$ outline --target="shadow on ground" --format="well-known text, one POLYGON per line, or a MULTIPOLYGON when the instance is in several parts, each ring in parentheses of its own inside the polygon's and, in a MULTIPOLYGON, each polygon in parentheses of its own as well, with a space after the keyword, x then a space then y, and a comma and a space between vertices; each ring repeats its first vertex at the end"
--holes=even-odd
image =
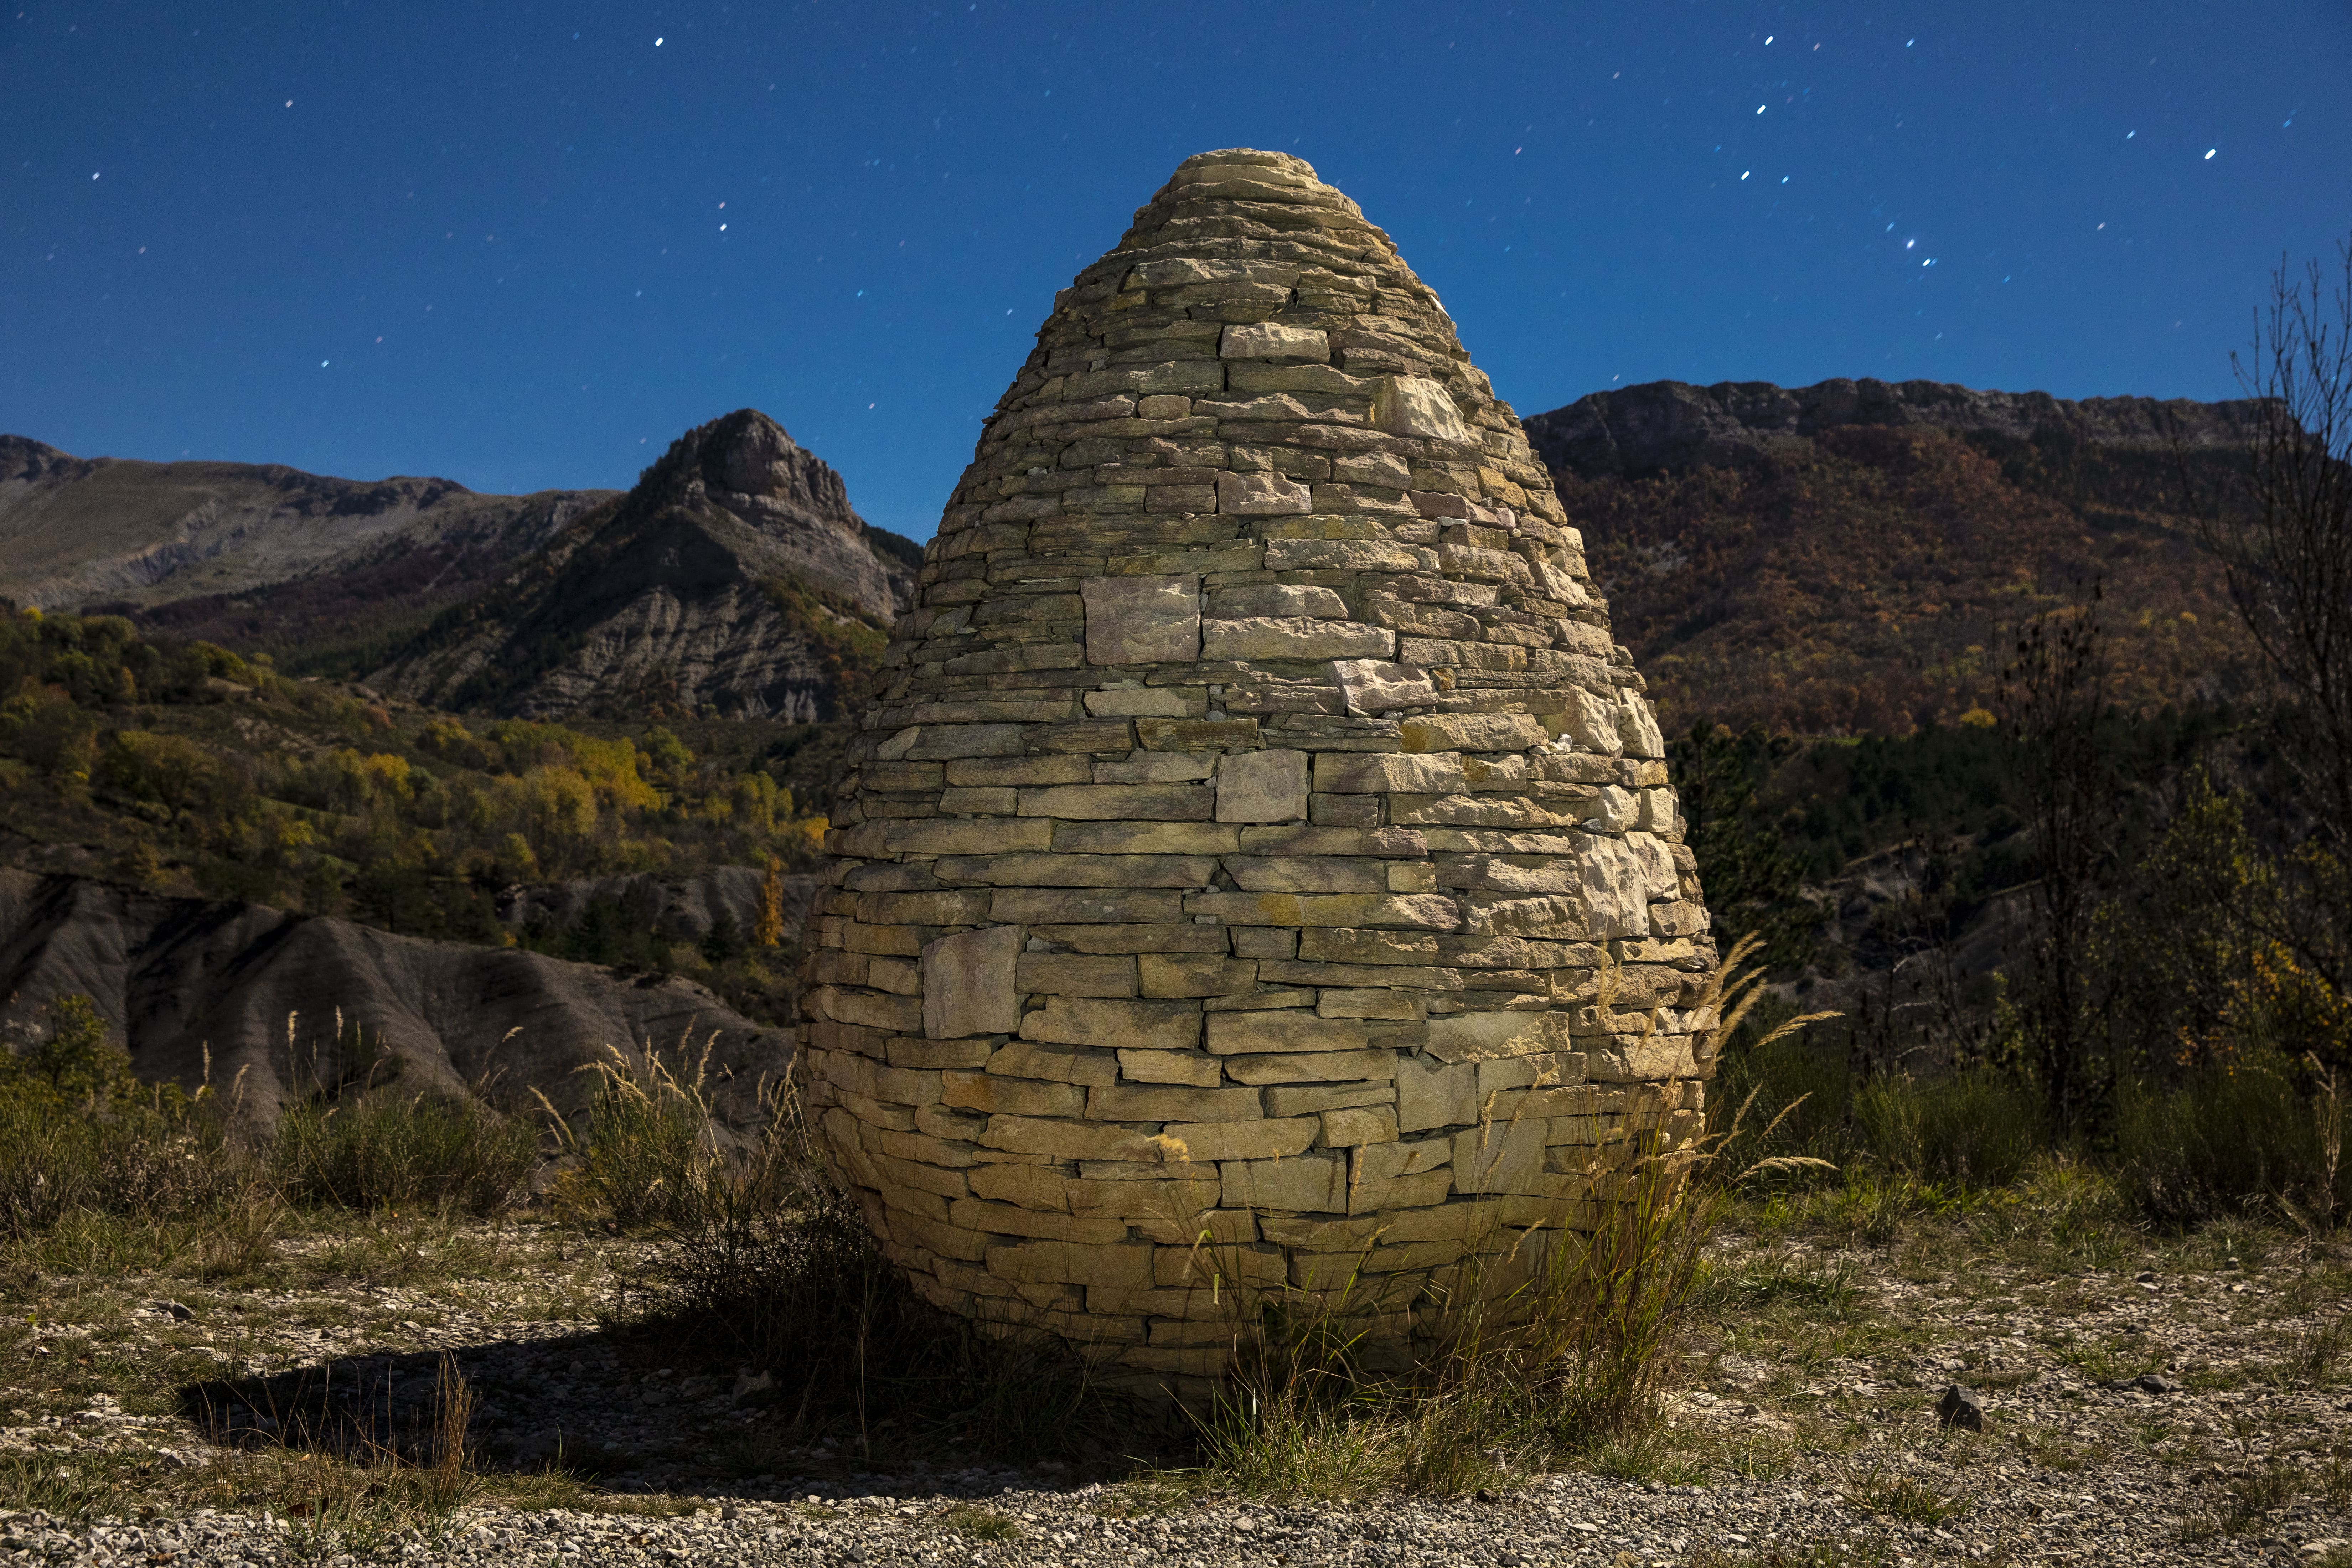
POLYGON ((992 1454, 958 1426, 957 1411, 914 1432, 878 1407, 862 1434, 852 1422, 808 1422, 803 1390, 758 1384, 746 1369, 722 1373, 675 1352, 675 1340, 655 1325, 560 1336, 501 1340, 421 1352, 382 1352, 337 1357, 315 1364, 185 1384, 177 1391, 177 1410, 209 1443, 309 1451, 358 1462, 429 1466, 448 1451, 462 1419, 464 1452, 477 1472, 522 1474, 557 1468, 614 1490, 766 1496, 795 1486, 821 1490, 889 1478, 901 1495, 970 1495, 976 1486, 1091 1481, 1129 1475, 1181 1457, 1181 1434, 1144 1419, 1132 1428, 1134 1454, 1102 1448, 1055 1460, 992 1454))

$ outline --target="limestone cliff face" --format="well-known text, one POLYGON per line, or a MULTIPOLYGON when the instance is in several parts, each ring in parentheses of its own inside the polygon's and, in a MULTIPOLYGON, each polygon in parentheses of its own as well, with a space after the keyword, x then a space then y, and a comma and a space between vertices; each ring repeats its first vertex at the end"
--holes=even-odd
POLYGON ((472 601, 444 615, 425 635, 370 677, 372 683, 434 705, 544 717, 587 711, 646 710, 653 705, 800 722, 829 719, 855 701, 891 619, 910 601, 914 546, 866 524, 849 506, 841 477, 761 413, 744 409, 687 433, 621 500, 584 517, 472 601))
POLYGON ((1854 426, 1928 426, 1954 431, 1989 430, 2020 437, 2055 428, 2100 445, 2166 448, 2176 430, 2190 447, 2210 447, 2234 440, 2241 404, 2127 397, 2064 401, 2042 393, 2005 393, 1924 381, 1898 383, 1840 378, 1793 390, 1765 383, 1720 383, 1705 387, 1668 380, 1597 393, 1524 422, 1528 441, 1549 468, 1582 478, 1629 477, 1705 467, 1747 467, 1772 452, 1832 429, 1854 426))

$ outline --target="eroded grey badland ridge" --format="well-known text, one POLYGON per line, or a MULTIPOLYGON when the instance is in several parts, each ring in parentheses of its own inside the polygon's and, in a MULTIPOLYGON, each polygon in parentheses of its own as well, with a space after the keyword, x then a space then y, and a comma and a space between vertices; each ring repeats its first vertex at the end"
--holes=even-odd
MULTIPOLYGON (((401 1093, 466 1094, 495 1080, 519 1097, 536 1087, 569 1114, 584 1107, 591 1084, 579 1070, 614 1046, 710 1047, 714 1061, 740 1070, 746 1085, 789 1068, 793 1033, 742 1017, 706 987, 677 976, 630 976, 516 948, 425 940, 335 918, 296 915, 263 905, 155 894, 90 878, 0 868, 0 1030, 27 1029, 53 996, 87 994, 147 1080, 236 1087, 241 1112, 267 1124, 320 1050, 359 1037, 378 1042, 401 1093)), ((706 926, 720 909, 748 930, 757 912, 761 873, 743 867, 638 889, 635 895, 685 927, 706 926)), ((560 917, 592 897, 630 891, 627 879, 530 889, 536 906, 560 917)), ((786 881, 788 912, 797 917, 811 889, 798 878, 786 881)))

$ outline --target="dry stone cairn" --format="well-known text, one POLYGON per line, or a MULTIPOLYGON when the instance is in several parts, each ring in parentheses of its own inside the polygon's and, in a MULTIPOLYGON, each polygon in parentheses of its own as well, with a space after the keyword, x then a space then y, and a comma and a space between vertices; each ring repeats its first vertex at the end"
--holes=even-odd
POLYGON ((1290 155, 1235 149, 1187 159, 1117 246, 1063 290, 956 489, 888 656, 892 680, 857 734, 813 936, 805 1063, 811 1110, 887 1252, 926 1298, 984 1322, 1050 1330, 1143 1384, 1192 1391, 1221 1372, 1250 1301, 1297 1290, 1364 1315, 1370 1343, 1401 1356, 1469 1282, 1514 1283, 1558 1227, 1589 1226, 1629 1131, 1695 1122, 1708 1061, 1705 983, 1717 960, 1654 715, 1545 471, 1437 300, 1356 205, 1290 155))

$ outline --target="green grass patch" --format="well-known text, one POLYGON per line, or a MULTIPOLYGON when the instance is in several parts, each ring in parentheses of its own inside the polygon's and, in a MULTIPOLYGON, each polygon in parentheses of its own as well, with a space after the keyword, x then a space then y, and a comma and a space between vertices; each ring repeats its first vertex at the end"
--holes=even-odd
POLYGON ((1003 1513, 973 1504, 956 1504, 939 1517, 941 1527, 971 1541, 992 1542, 1008 1542, 1021 1539, 1024 1532, 1018 1522, 1003 1513))

